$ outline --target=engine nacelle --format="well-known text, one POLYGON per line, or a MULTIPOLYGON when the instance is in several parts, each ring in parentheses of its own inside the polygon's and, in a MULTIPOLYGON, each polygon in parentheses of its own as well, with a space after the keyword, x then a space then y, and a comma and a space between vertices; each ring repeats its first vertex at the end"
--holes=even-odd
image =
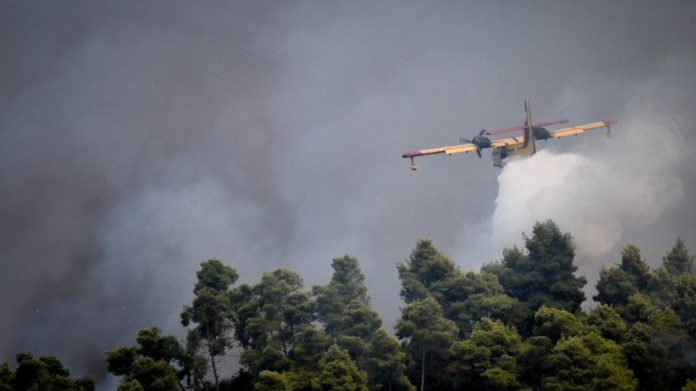
POLYGON ((550 132, 546 129, 542 127, 534 127, 532 128, 535 139, 542 140, 546 140, 552 137, 550 132))

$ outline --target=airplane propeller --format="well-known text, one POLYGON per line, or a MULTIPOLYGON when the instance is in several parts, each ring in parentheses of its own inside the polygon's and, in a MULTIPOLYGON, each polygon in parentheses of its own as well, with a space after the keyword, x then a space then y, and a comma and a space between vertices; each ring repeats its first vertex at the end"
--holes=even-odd
POLYGON ((482 158, 481 149, 485 148, 489 148, 491 145, 491 141, 488 137, 484 136, 487 130, 482 129, 479 134, 473 137, 473 139, 460 138, 459 141, 461 142, 465 142, 473 144, 477 146, 476 152, 479 158, 482 158))

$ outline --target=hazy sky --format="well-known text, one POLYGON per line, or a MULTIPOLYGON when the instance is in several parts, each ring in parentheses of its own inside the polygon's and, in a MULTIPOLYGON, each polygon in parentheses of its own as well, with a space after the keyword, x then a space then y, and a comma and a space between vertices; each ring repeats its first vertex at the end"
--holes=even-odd
POLYGON ((179 309, 190 301, 195 274, 201 262, 215 256, 240 271, 240 282, 255 283, 263 272, 286 266, 301 273, 307 287, 329 281, 331 258, 348 253, 360 259, 373 304, 390 328, 399 316, 399 285, 395 264, 406 258, 420 236, 428 236, 465 271, 499 257, 504 247, 519 244, 536 220, 552 219, 576 237, 579 270, 593 283, 599 266, 618 262, 621 247, 630 242, 639 245, 650 264, 657 264, 679 234, 696 250, 696 156, 696 2, 687 1, 558 1, 496 2, 314 1, 180 2, 4 1, 0 3, 0 303, 0 361, 13 360, 17 350, 56 355, 76 373, 104 374, 104 351, 133 341, 138 329, 157 324, 167 332, 180 334, 179 309), (540 143, 540 154, 510 163, 502 170, 492 167, 489 154, 420 158, 418 172, 410 172, 401 152, 453 143, 482 129, 520 124, 524 98, 530 99, 535 121, 569 118, 574 123, 618 119, 610 140, 601 129, 582 136, 540 143))

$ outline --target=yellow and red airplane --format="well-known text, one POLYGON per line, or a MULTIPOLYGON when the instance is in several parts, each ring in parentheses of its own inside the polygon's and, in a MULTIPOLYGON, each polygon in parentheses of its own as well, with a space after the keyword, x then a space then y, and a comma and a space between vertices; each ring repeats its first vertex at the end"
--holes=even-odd
POLYGON ((535 124, 531 122, 531 112, 528 101, 525 99, 525 117, 523 125, 514 127, 489 131, 483 130, 472 139, 459 139, 466 144, 460 144, 403 153, 401 157, 410 159, 410 168, 415 171, 417 167, 414 160, 416 157, 443 153, 449 155, 465 152, 466 153, 474 151, 481 157, 481 149, 492 148, 493 165, 497 167, 503 167, 503 159, 514 156, 528 156, 536 153, 535 140, 543 140, 581 134, 587 130, 606 127, 610 135, 610 126, 618 122, 613 120, 601 121, 550 131, 543 127, 569 122, 566 119, 535 124), (492 140, 485 135, 493 135, 511 132, 523 129, 523 134, 519 136, 492 140))

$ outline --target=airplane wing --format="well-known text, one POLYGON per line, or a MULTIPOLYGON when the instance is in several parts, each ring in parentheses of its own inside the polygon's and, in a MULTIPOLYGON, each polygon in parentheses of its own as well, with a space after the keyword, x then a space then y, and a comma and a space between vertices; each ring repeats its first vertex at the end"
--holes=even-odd
MULTIPOLYGON (((515 131, 524 129, 524 125, 517 126, 508 128, 506 128, 486 131, 485 135, 494 135, 503 133, 507 133, 515 131)), ((537 123, 532 125, 532 127, 541 127, 562 124, 570 122, 568 119, 562 119, 560 120, 537 123)))
POLYGON ((419 156, 431 155, 436 154, 445 153, 449 155, 457 153, 476 151, 477 147, 474 143, 468 143, 466 144, 460 144, 456 145, 439 147, 403 153, 402 156, 404 158, 411 158, 419 156))
POLYGON ((521 136, 516 136, 518 137, 510 137, 501 139, 491 140, 491 147, 496 148, 502 147, 508 145, 518 144, 523 142, 525 137, 521 136))
POLYGON ((617 121, 610 120, 608 121, 600 121, 587 124, 580 125, 568 128, 558 129, 559 130, 550 131, 551 136, 556 138, 579 134, 583 133, 587 130, 598 128, 607 127, 617 123, 617 121))
MULTIPOLYGON (((477 146, 472 143, 462 144, 439 147, 408 152, 402 154, 402 158, 412 158, 416 157, 443 153, 449 155, 460 153, 472 152, 477 150, 477 146)), ((522 143, 524 138, 521 136, 495 140, 491 140, 491 147, 495 148, 507 145, 522 143)))

